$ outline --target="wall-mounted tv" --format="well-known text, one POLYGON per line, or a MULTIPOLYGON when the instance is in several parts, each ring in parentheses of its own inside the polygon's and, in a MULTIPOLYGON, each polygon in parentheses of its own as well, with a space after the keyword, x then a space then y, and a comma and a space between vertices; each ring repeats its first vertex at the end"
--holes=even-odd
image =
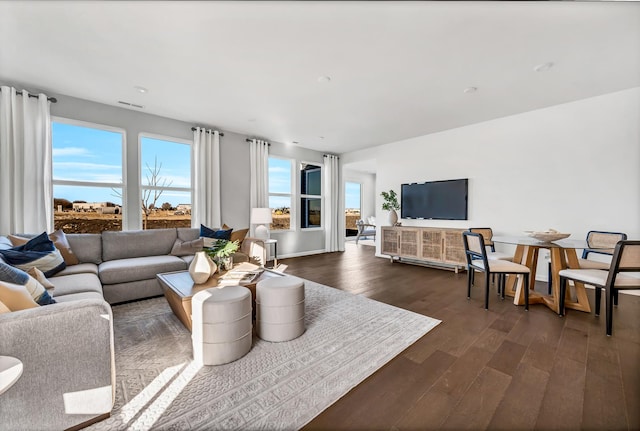
POLYGON ((419 183, 401 184, 401 218, 410 219, 433 219, 456 220, 467 220, 468 183, 468 179, 459 179, 455 180, 438 181, 419 183))

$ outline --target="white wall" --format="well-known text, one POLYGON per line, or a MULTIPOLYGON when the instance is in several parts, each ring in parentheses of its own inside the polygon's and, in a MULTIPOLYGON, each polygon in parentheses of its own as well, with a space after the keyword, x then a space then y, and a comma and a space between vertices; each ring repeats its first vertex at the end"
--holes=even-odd
MULTIPOLYGON (((405 225, 460 227, 491 226, 496 235, 522 235, 524 230, 544 230, 550 228, 572 233, 572 238, 584 238, 588 230, 609 230, 626 232, 630 238, 640 238, 640 87, 618 92, 406 140, 377 147, 366 152, 367 159, 375 153, 378 169, 376 179, 377 218, 386 221, 386 212, 382 211, 379 191, 393 189, 399 192, 401 183, 462 178, 469 178, 469 219, 465 221, 434 220, 430 221, 400 220, 405 225)), ((541 258, 537 278, 546 279, 546 268, 541 258)), ((365 156, 360 152, 344 155, 345 162, 365 156)))

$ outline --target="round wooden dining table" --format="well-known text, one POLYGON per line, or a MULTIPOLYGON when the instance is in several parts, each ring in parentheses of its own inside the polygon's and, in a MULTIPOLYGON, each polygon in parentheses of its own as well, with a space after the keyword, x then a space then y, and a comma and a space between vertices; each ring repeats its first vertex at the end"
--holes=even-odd
MULTIPOLYGON (((543 303, 559 314, 560 278, 559 273, 562 269, 571 268, 580 268, 576 250, 588 248, 594 249, 585 240, 565 239, 549 242, 540 241, 531 237, 521 236, 510 237, 502 236, 493 236, 493 243, 511 244, 516 246, 513 262, 527 266, 531 272, 529 284, 529 304, 543 303), (544 295, 534 291, 537 263, 540 249, 548 249, 550 253, 552 284, 552 295, 544 295)), ((591 311, 584 284, 579 282, 574 282, 573 291, 568 284, 564 307, 586 312, 591 311)), ((505 294, 514 297, 514 305, 524 305, 524 288, 522 279, 515 276, 508 276, 505 286, 505 294)))

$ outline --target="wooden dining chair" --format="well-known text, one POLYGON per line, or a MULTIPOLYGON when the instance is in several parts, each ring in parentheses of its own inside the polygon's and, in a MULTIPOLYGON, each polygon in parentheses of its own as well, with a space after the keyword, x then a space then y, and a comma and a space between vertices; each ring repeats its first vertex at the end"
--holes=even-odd
POLYGON ((488 310, 489 299, 490 279, 492 274, 498 275, 498 290, 502 295, 503 300, 505 296, 505 280, 507 274, 514 274, 524 276, 525 296, 525 310, 528 310, 529 300, 529 279, 530 271, 527 266, 504 260, 489 260, 485 242, 482 234, 473 232, 466 231, 462 233, 467 263, 468 280, 467 287, 467 299, 471 298, 471 287, 473 283, 473 275, 474 271, 485 272, 485 309, 488 310))
POLYGON ((640 275, 636 273, 640 271, 640 240, 622 240, 617 243, 614 250, 611 265, 608 271, 597 269, 564 269, 559 272, 560 278, 560 316, 564 315, 567 280, 581 282, 595 287, 595 314, 599 316, 602 289, 605 290, 606 300, 606 334, 610 336, 612 332, 612 317, 614 301, 617 306, 618 291, 626 289, 640 289, 640 275))
POLYGON ((485 242, 485 247, 490 248, 490 252, 486 253, 489 260, 506 260, 510 261, 513 259, 513 255, 511 254, 500 252, 496 252, 494 243, 492 239, 493 235, 492 229, 487 227, 481 228, 469 228, 469 232, 478 233, 482 235, 485 242))

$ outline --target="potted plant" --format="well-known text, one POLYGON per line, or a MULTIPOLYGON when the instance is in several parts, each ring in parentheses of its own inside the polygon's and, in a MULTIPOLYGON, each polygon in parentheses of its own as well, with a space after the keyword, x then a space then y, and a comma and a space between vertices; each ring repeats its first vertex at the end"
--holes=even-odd
POLYGON ((239 241, 231 241, 223 239, 218 239, 211 247, 205 248, 206 253, 215 261, 222 270, 231 270, 233 265, 232 256, 239 248, 239 241))
POLYGON ((397 193, 392 189, 388 192, 384 191, 380 192, 383 199, 382 209, 390 212, 389 215, 389 223, 393 226, 397 225, 398 217, 396 211, 400 209, 400 206, 397 199, 397 193))

